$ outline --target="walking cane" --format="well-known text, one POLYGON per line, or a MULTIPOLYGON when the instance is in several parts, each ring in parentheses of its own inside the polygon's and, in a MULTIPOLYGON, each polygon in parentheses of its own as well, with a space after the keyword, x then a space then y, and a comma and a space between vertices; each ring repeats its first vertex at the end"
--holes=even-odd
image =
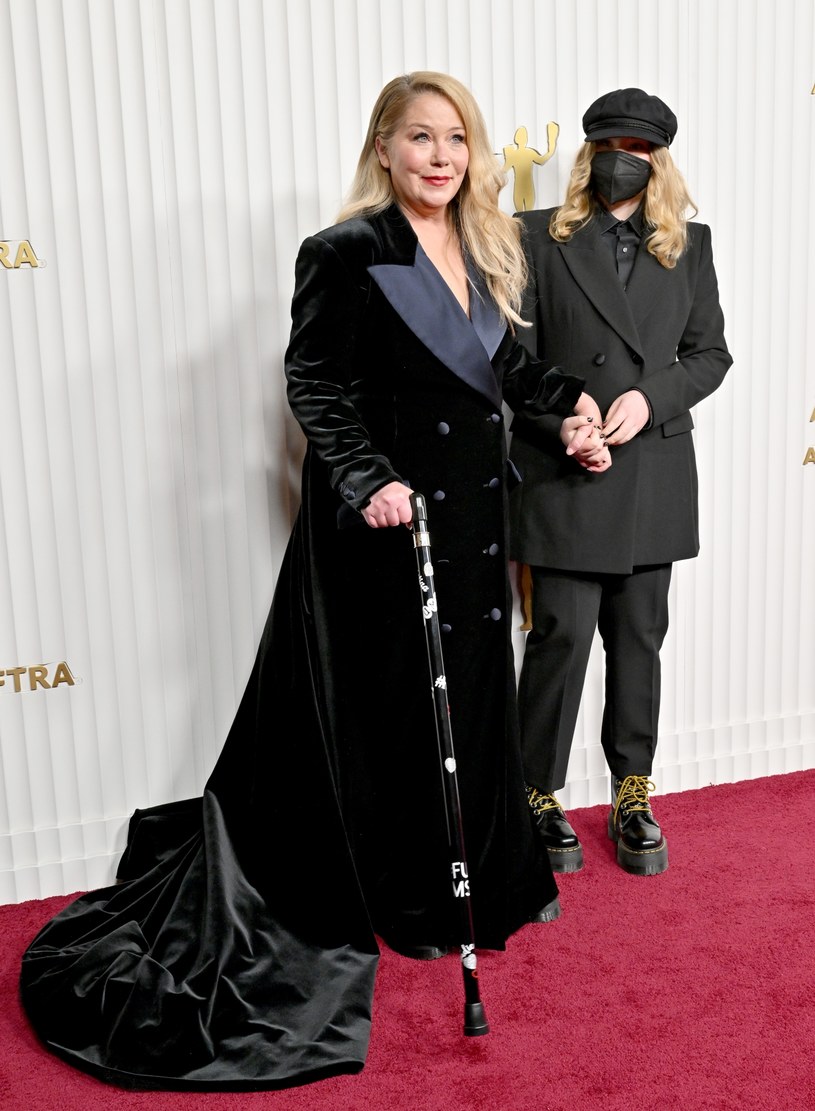
POLYGON ((441 771, 453 895, 460 911, 461 942, 460 946, 465 999, 463 1033, 469 1036, 488 1034, 489 1028, 480 996, 469 881, 465 850, 456 765, 444 668, 425 499, 422 495, 414 493, 410 497, 413 518, 412 525, 422 599, 422 605, 441 771))

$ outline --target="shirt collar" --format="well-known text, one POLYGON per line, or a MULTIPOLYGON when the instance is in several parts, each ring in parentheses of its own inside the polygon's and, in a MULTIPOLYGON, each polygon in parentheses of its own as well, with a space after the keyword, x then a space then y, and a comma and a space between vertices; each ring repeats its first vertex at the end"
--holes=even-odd
POLYGON ((645 229, 644 208, 642 203, 625 221, 621 221, 601 205, 597 204, 596 212, 601 234, 616 228, 619 223, 628 223, 631 229, 638 237, 642 238, 645 229))

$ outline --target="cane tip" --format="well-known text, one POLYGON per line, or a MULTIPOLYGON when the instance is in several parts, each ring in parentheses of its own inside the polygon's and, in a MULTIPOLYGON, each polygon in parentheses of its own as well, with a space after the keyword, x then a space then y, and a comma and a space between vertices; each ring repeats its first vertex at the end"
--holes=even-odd
POLYGON ((486 1019, 484 1008, 482 1002, 465 1004, 464 1025, 464 1034, 467 1036, 479 1036, 489 1033, 489 1026, 486 1019))

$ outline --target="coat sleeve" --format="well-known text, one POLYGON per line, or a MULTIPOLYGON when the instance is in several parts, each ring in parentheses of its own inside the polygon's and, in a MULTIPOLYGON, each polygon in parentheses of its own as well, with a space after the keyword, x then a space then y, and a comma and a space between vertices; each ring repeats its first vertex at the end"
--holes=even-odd
POLYGON ((694 294, 690 310, 677 350, 677 361, 644 375, 637 385, 649 402, 653 415, 653 425, 660 425, 685 412, 716 390, 733 362, 724 338, 724 320, 719 301, 717 280, 713 262, 710 229, 704 225, 693 225, 692 233, 700 235, 698 267, 694 294))
POLYGON ((285 359, 288 401, 309 442, 328 468, 330 484, 353 509, 362 510, 376 490, 392 481, 403 481, 385 456, 375 450, 362 417, 354 403, 355 359, 357 340, 364 321, 367 292, 352 275, 333 246, 318 237, 311 237, 302 244, 296 263, 291 336, 285 359))
POLYGON ((571 414, 583 390, 584 379, 564 372, 561 367, 550 367, 530 354, 526 347, 513 340, 503 368, 502 387, 504 399, 516 415, 521 412, 530 418, 551 414, 556 416, 558 428, 563 417, 571 414))

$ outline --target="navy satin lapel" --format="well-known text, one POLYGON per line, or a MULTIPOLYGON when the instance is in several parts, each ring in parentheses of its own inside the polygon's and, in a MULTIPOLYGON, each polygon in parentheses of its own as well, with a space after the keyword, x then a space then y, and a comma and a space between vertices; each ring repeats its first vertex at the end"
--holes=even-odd
POLYGON ((498 407, 501 403, 501 395, 489 355, 473 325, 421 247, 417 245, 415 265, 380 264, 369 266, 368 271, 386 298, 408 327, 433 354, 459 378, 485 396, 498 407))
MULTIPOLYGON (((560 244, 561 254, 574 278, 589 299, 611 326, 632 349, 643 355, 642 346, 628 298, 619 281, 610 252, 602 247, 598 236, 588 229, 565 244, 560 244)), ((634 271, 638 267, 635 261, 634 271)))
POLYGON ((471 321, 490 359, 494 356, 507 330, 507 326, 496 305, 481 274, 472 264, 468 264, 468 272, 475 296, 471 297, 470 312, 471 321))

